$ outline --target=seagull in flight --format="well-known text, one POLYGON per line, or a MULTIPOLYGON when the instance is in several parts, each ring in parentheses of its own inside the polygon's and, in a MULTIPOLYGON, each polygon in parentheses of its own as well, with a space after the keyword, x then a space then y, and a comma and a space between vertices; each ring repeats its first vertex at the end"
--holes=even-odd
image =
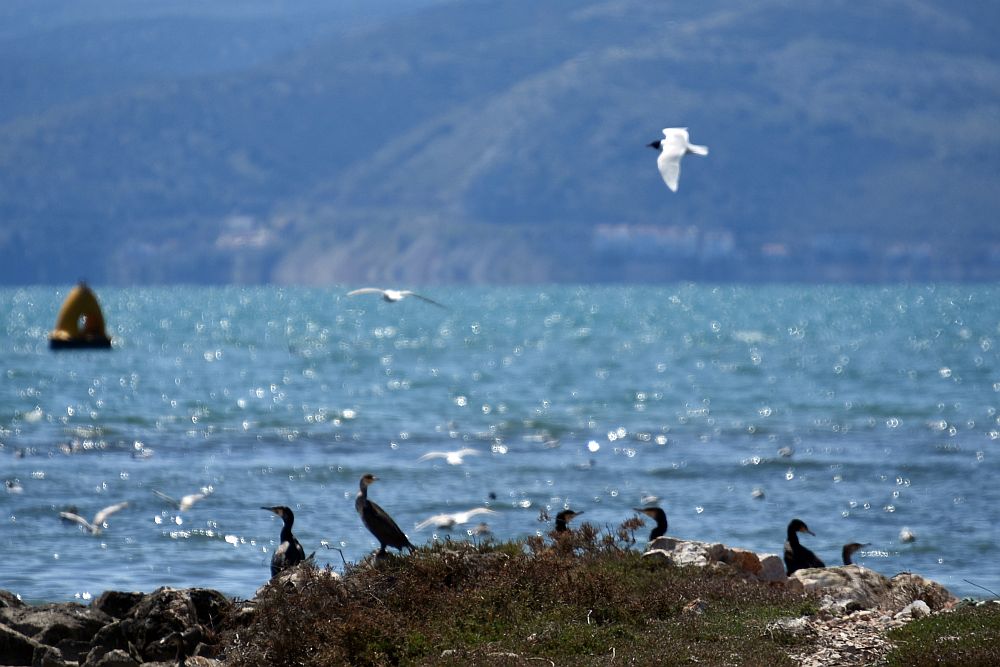
POLYGON ((379 294, 386 302, 393 303, 400 301, 408 297, 414 297, 439 307, 446 308, 443 304, 409 290, 384 289, 372 287, 367 287, 349 291, 346 296, 352 296, 370 294, 379 294))
POLYGON ((178 500, 168 495, 157 489, 151 489, 153 494, 170 504, 176 509, 183 511, 189 510, 195 503, 203 499, 215 491, 213 487, 209 486, 202 488, 200 492, 186 495, 178 500))
POLYGON ((662 150, 657 160, 657 165, 664 181, 669 189, 674 192, 678 190, 681 158, 685 155, 691 153, 703 156, 707 156, 709 151, 707 146, 691 144, 687 128, 663 128, 664 139, 655 141, 647 145, 652 148, 662 150))
POLYGON ((466 511, 458 512, 449 514, 445 513, 434 515, 416 524, 416 529, 421 530, 429 526, 433 526, 442 529, 450 529, 458 525, 466 523, 473 517, 482 514, 498 514, 494 510, 484 507, 478 507, 466 511))
POLYGON ((104 508, 97 512, 94 517, 92 522, 89 522, 81 516, 73 512, 64 511, 59 513, 60 518, 77 523, 93 535, 98 535, 106 525, 107 519, 113 514, 129 506, 129 502, 122 502, 104 508))
POLYGON ((419 457, 417 461, 422 462, 428 460, 440 458, 444 458, 449 465, 459 465, 463 463, 465 456, 480 454, 479 450, 468 448, 463 448, 455 451, 431 451, 419 457))

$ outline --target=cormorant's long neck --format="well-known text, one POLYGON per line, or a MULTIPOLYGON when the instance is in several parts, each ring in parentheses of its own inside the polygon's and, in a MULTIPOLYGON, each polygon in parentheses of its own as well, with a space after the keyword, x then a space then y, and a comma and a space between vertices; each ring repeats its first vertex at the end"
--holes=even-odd
POLYGON ((650 541, 666 534, 668 527, 668 521, 665 512, 658 512, 656 518, 656 527, 651 532, 650 541))
POLYGON ((796 547, 801 546, 796 532, 792 530, 788 530, 787 539, 789 543, 792 547, 796 547))
POLYGON ((293 518, 283 518, 283 527, 280 534, 280 540, 283 542, 291 542, 294 538, 292 532, 292 526, 294 522, 293 518))
POLYGON ((563 519, 557 518, 555 522, 555 532, 567 532, 568 528, 566 521, 563 519))

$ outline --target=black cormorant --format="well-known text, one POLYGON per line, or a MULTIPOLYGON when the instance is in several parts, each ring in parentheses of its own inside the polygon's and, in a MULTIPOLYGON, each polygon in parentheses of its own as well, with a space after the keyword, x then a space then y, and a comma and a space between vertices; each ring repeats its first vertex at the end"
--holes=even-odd
POLYGON ((292 528, 294 521, 294 514, 290 508, 284 506, 262 507, 261 508, 272 512, 282 518, 283 526, 280 535, 281 542, 273 554, 271 562, 271 577, 275 576, 281 571, 292 567, 305 559, 305 554, 302 546, 292 533, 292 528))
POLYGON ((578 512, 566 509, 560 512, 556 515, 555 524, 555 532, 559 533, 566 532, 569 530, 567 523, 575 517, 584 513, 583 511, 578 512))
POLYGON ((366 474, 360 478, 360 489, 355 500, 355 507, 365 526, 380 542, 380 549, 376 557, 381 558, 385 556, 387 547, 392 547, 400 551, 407 547, 412 552, 416 549, 395 522, 381 507, 367 498, 367 487, 378 478, 371 474, 366 474))
POLYGON ((856 543, 849 543, 844 545, 842 549, 843 565, 851 565, 852 561, 851 559, 853 554, 860 549, 868 545, 864 544, 854 542, 856 543))
POLYGON ((656 521, 656 525, 652 530, 649 537, 650 542, 666 534, 668 527, 668 523, 666 513, 662 508, 656 507, 649 507, 647 508, 633 508, 637 512, 645 514, 656 521))
POLYGON ((787 574, 790 575, 797 570, 808 568, 822 568, 826 565, 810 550, 800 544, 797 533, 803 532, 815 535, 804 522, 798 519, 793 519, 789 524, 787 530, 787 540, 784 545, 784 558, 787 574))

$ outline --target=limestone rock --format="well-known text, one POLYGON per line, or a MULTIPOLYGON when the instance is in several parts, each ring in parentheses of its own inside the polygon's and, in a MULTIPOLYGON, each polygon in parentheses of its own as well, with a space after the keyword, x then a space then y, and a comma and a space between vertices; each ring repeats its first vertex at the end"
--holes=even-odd
POLYGON ((940 584, 910 573, 903 573, 889 579, 878 573, 858 565, 823 568, 810 568, 796 571, 789 578, 789 582, 799 582, 804 590, 821 592, 824 596, 823 608, 847 613, 858 609, 878 609, 895 614, 914 601, 920 600, 926 603, 929 610, 940 610, 954 603, 957 599, 940 584))
POLYGON ((712 558, 710 552, 712 545, 704 542, 680 540, 672 537, 664 536, 652 541, 647 552, 656 551, 662 552, 661 556, 674 565, 683 566, 689 565, 703 567, 717 558, 712 558))
POLYGON ((900 573, 893 577, 889 583, 890 589, 882 605, 885 610, 899 610, 914 601, 921 600, 925 602, 932 611, 938 611, 942 609, 949 608, 958 602, 957 598, 939 583, 933 581, 912 573, 900 573))
POLYGON ((806 591, 819 591, 825 595, 824 608, 840 607, 846 610, 876 608, 889 590, 889 582, 887 578, 872 570, 855 565, 824 568, 809 568, 797 570, 788 579, 800 582, 806 591))
POLYGON ((743 575, 763 581, 785 581, 784 566, 782 560, 774 554, 759 554, 745 549, 729 547, 720 543, 709 543, 664 536, 651 542, 649 550, 643 555, 652 558, 656 558, 673 565, 707 567, 722 563, 736 570, 743 575))
POLYGON ((764 554, 760 556, 761 569, 757 576, 761 581, 770 582, 782 582, 786 580, 785 568, 782 558, 775 554, 764 554))
POLYGON ((920 618, 927 616, 931 613, 930 608, 927 603, 922 600, 916 600, 906 606, 893 617, 897 620, 908 620, 920 618))
POLYGON ((780 635, 797 637, 815 633, 806 616, 798 618, 787 618, 779 619, 767 625, 766 630, 771 636, 780 635))

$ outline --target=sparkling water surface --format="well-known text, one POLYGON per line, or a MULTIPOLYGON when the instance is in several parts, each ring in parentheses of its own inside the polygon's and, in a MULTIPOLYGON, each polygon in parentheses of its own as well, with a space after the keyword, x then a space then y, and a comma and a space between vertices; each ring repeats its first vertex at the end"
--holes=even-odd
POLYGON ((546 532, 538 514, 571 507, 599 526, 618 526, 646 496, 658 496, 670 519, 670 535, 780 553, 788 520, 799 516, 817 534, 802 541, 831 565, 845 542, 869 542, 854 560, 889 576, 906 569, 936 579, 960 595, 987 595, 967 581, 1000 591, 998 449, 1000 290, 990 286, 825 287, 667 285, 658 287, 427 288, 448 310, 411 299, 391 305, 375 297, 346 297, 344 288, 98 288, 114 350, 51 353, 46 340, 68 287, 1 290, 0 477, 0 586, 33 601, 84 599, 109 589, 148 591, 160 586, 201 586, 248 598, 266 580, 281 521, 260 506, 286 504, 296 513, 295 534, 320 563, 342 568, 341 555, 355 561, 378 547, 353 510, 360 475, 377 474, 371 493, 418 545, 432 539, 469 539, 464 530, 414 529, 429 515, 487 505, 498 513, 483 517, 500 540, 546 532), (73 506, 87 517, 118 501, 130 502, 96 537, 60 520, 57 512, 73 506), (213 493, 187 511, 172 510, 152 489, 178 497, 204 488, 213 493), (463 448, 477 450, 458 466, 420 455, 463 448), (916 533, 915 542, 900 542, 903 527, 916 533))

